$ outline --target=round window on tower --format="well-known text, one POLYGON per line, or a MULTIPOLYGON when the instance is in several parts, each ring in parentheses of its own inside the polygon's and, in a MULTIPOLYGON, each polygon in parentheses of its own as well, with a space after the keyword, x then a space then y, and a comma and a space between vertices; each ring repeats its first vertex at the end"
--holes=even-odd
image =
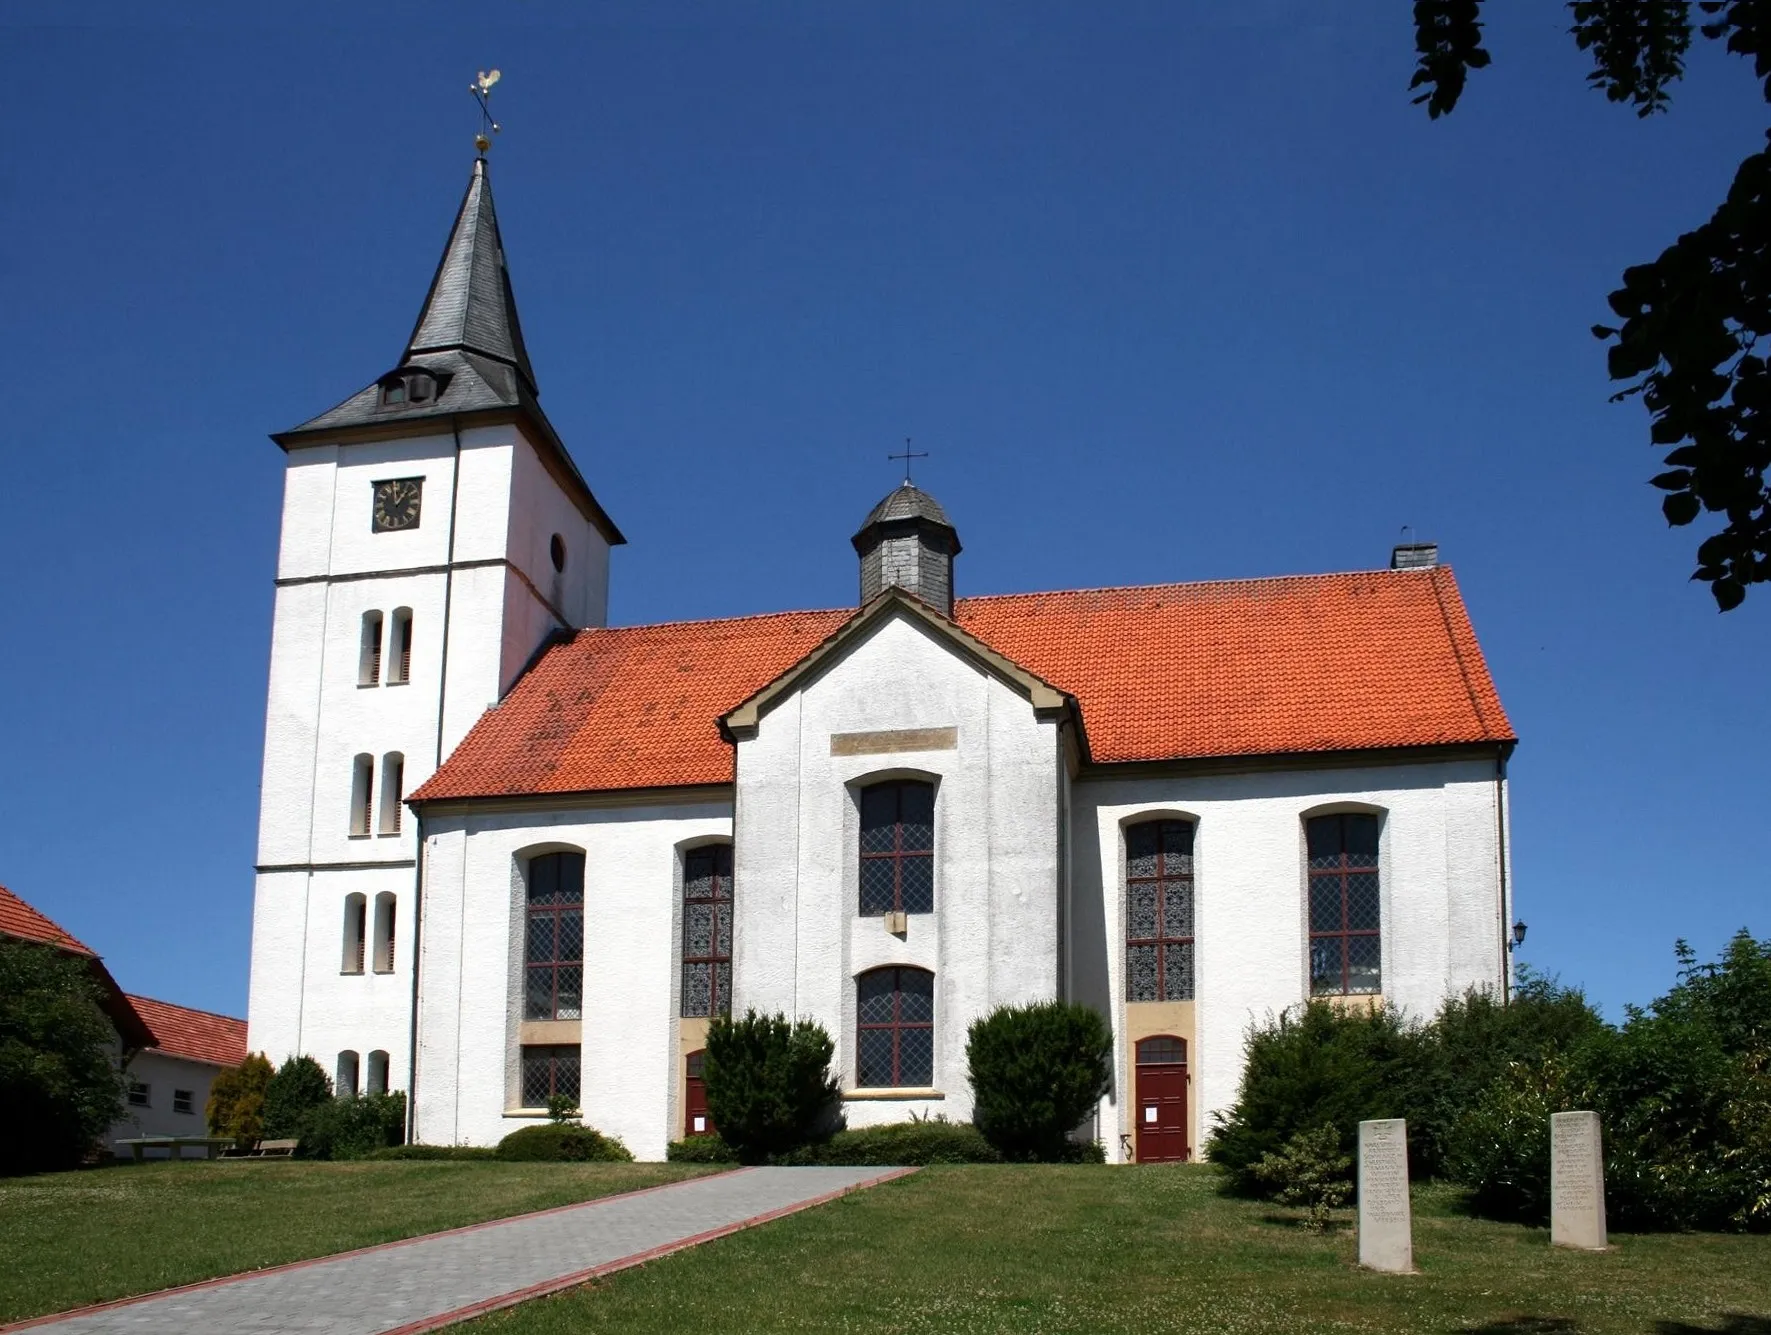
POLYGON ((566 550, 563 538, 557 533, 551 536, 550 545, 550 555, 552 563, 556 571, 563 572, 566 561, 566 550))

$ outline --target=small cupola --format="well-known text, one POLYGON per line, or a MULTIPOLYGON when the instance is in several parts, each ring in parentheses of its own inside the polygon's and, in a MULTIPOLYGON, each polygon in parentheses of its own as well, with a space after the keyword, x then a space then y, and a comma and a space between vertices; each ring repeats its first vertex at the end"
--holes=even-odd
POLYGON ((860 600, 863 605, 888 586, 901 587, 949 618, 953 611, 953 559, 962 551, 958 535, 939 504, 932 497, 907 480, 886 496, 871 512, 851 541, 860 558, 860 600))

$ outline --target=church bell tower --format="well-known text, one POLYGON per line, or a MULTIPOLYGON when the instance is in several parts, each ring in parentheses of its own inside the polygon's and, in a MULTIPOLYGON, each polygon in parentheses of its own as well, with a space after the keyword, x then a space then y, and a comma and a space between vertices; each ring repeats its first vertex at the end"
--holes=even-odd
POLYGON ((273 437, 287 457, 266 719, 249 1006, 249 1045, 279 1063, 289 1055, 311 1054, 347 1089, 405 1089, 409 1078, 418 833, 404 802, 507 690, 550 634, 605 623, 610 549, 625 540, 599 504, 543 410, 508 271, 484 155, 476 160, 441 258, 398 362, 332 409, 273 437))

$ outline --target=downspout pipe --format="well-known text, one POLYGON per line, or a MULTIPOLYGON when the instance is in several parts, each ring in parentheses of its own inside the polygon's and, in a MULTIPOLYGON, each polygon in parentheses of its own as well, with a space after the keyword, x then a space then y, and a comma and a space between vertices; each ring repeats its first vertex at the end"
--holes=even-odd
POLYGON ((1504 747, 1497 751, 1495 766, 1495 804, 1497 824, 1498 880, 1499 888, 1499 926, 1502 968, 1501 973, 1503 1004, 1510 1004, 1511 984, 1511 954, 1510 921, 1511 917, 1506 786, 1507 751, 1504 747))

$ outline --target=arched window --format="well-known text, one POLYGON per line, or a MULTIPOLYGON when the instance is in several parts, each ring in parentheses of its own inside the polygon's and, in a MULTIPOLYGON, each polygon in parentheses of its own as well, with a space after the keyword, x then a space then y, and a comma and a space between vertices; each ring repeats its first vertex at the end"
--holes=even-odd
POLYGON ((383 617, 380 611, 366 611, 362 617, 359 671, 359 686, 375 686, 380 679, 383 635, 383 617))
POLYGON ((1126 828, 1126 956, 1127 1000, 1132 1002, 1189 1000, 1194 998, 1194 900, 1193 861, 1194 823, 1183 820, 1164 819, 1143 822, 1126 828))
POLYGON ((384 1050, 375 1050, 368 1054, 365 1092, 371 1094, 386 1094, 388 1090, 388 1053, 384 1050))
POLYGON ((1378 817, 1370 814, 1348 813, 1313 817, 1306 822, 1308 861, 1310 931, 1310 983, 1312 996, 1381 993, 1381 957, 1378 817))
POLYGON ((338 1054, 336 1068, 335 1093, 340 1097, 355 1097, 359 1091, 358 1080, 359 1060, 357 1051, 347 1050, 338 1054))
POLYGON ((374 756, 361 752, 354 759, 351 803, 350 832, 351 836, 366 836, 372 833, 373 790, 374 784, 373 772, 374 756))
POLYGON ((693 1018, 730 1013, 733 892, 732 887, 732 845, 721 843, 688 850, 683 859, 682 1016, 693 1018))
POLYGON ((525 1019, 580 1019, 582 1002, 584 898, 584 853, 559 852, 533 856, 528 864, 525 966, 525 1019))
POLYGON ((392 751, 383 757, 379 828, 382 835, 398 834, 401 828, 403 807, 403 754, 392 751))
POLYGON ((859 893, 859 915, 870 916, 893 912, 930 913, 934 908, 933 847, 934 787, 926 782, 907 780, 878 783, 864 789, 861 794, 859 893))
POLYGON ((364 957, 366 905, 365 896, 360 893, 352 893, 345 896, 344 909, 341 972, 349 974, 361 974, 364 970, 364 957))
POLYGON ((393 610, 389 647, 391 655, 387 676, 388 684, 407 684, 410 680, 413 626, 412 609, 403 607, 393 610))
POLYGON ((395 916, 396 896, 390 892, 381 892, 375 898, 373 968, 379 973, 392 972, 394 967, 395 916))
POLYGON ((917 968, 888 967, 862 974, 857 981, 857 1084, 861 1087, 929 1087, 933 1082, 934 974, 917 968))

